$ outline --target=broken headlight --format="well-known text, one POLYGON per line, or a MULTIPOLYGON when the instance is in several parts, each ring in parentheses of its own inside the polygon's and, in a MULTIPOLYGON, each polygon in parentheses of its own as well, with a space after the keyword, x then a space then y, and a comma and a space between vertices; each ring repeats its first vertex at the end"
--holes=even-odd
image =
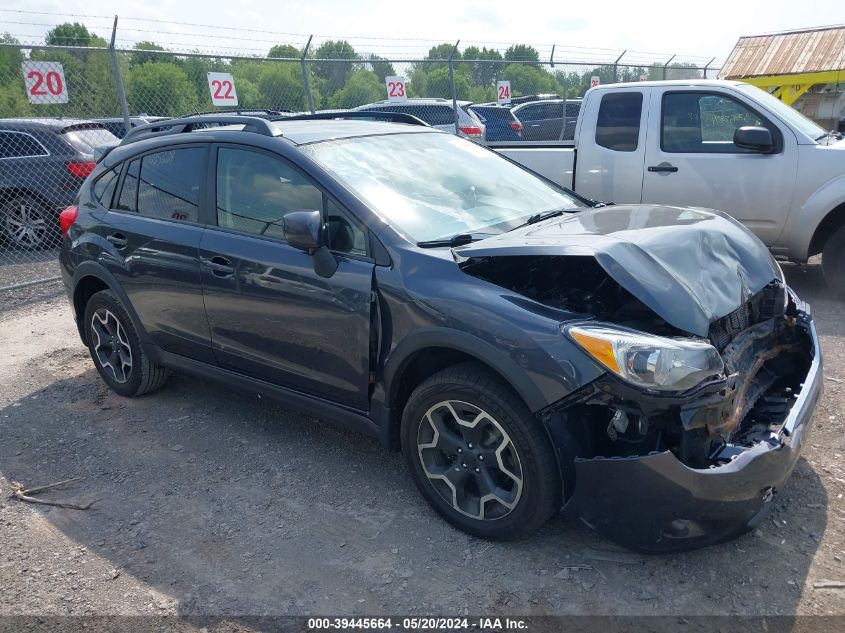
POLYGON ((575 326, 563 327, 564 331, 590 355, 602 365, 627 381, 644 387, 663 390, 682 391, 692 388, 706 379, 723 373, 724 367, 721 357, 716 349, 706 342, 666 338, 630 330, 595 324, 584 324, 575 326))

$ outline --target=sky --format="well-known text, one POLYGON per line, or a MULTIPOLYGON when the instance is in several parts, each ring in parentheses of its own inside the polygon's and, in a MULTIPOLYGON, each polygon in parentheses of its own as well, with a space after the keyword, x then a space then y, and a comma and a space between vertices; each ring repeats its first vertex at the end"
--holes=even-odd
POLYGON ((535 0, 529 4, 507 0, 426 0, 412 3, 393 0, 240 0, 212 3, 201 0, 28 0, 25 11, 47 13, 42 15, 0 9, 0 32, 8 31, 23 41, 36 42, 52 24, 79 19, 100 36, 108 36, 111 20, 105 16, 121 15, 120 43, 126 45, 146 39, 178 46, 229 49, 260 52, 275 42, 302 45, 307 34, 316 33, 315 39, 346 37, 371 38, 351 41, 356 49, 405 56, 418 54, 433 42, 462 40, 462 46, 473 42, 502 45, 513 42, 530 43, 546 54, 556 45, 555 60, 564 55, 594 57, 600 52, 585 53, 583 49, 605 49, 601 54, 611 58, 628 48, 627 59, 667 57, 677 53, 677 59, 725 59, 740 35, 845 23, 844 0, 812 0, 808 2, 777 0, 709 0, 705 2, 612 0, 585 2, 535 0), (189 26, 175 22, 224 27, 189 26))

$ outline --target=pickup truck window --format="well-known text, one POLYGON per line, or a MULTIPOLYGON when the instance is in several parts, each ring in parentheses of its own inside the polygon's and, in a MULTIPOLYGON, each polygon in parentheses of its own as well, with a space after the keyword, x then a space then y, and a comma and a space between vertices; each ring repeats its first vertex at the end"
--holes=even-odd
POLYGON ((601 100, 597 120, 595 141, 597 145, 616 151, 631 152, 637 151, 640 128, 643 96, 641 92, 624 91, 603 94, 601 100))
POLYGON ((674 92, 664 94, 663 99, 661 131, 661 147, 664 152, 685 153, 743 153, 747 151, 733 145, 734 132, 741 126, 760 126, 772 128, 771 124, 758 114, 739 102, 723 94, 699 92, 674 92))

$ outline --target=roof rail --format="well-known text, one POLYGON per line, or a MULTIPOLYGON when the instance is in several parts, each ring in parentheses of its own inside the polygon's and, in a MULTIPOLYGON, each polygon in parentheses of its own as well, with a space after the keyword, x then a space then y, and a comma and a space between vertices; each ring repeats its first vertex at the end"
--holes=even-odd
POLYGON ((138 126, 129 131, 119 145, 125 145, 146 138, 168 134, 176 134, 206 128, 210 125, 244 125, 244 130, 268 136, 277 136, 279 131, 270 124, 265 118, 236 115, 199 115, 166 120, 138 126))
POLYGON ((406 113, 394 112, 387 110, 373 110, 369 111, 361 110, 356 110, 350 111, 328 111, 304 114, 300 114, 285 116, 276 120, 282 122, 293 120, 323 120, 346 119, 354 119, 375 120, 423 126, 429 126, 427 123, 415 116, 406 113))
POLYGON ((267 117, 283 116, 294 112, 290 110, 279 110, 260 108, 237 108, 220 108, 215 110, 202 112, 198 111, 187 113, 181 117, 220 115, 234 115, 267 117))

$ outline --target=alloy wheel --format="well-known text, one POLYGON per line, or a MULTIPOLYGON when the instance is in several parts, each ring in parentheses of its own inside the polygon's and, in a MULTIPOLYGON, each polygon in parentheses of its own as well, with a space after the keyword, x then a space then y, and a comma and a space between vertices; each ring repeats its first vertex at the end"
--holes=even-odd
POLYGON ((5 212, 5 231, 12 244, 19 248, 36 248, 42 246, 47 238, 48 227, 43 215, 38 208, 27 200, 20 200, 6 207, 5 212))
POLYGON ((475 405, 455 400, 446 400, 433 405, 421 419, 417 434, 418 456, 424 472, 439 495, 457 511, 472 518, 482 520, 496 520, 508 515, 516 506, 522 494, 523 470, 516 448, 505 429, 491 415, 475 405))
POLYGON ((117 383, 125 383, 130 379, 132 368, 132 351, 124 329, 114 314, 106 308, 100 308, 94 312, 91 322, 91 331, 94 338, 93 343, 94 354, 102 367, 109 370, 117 383))

